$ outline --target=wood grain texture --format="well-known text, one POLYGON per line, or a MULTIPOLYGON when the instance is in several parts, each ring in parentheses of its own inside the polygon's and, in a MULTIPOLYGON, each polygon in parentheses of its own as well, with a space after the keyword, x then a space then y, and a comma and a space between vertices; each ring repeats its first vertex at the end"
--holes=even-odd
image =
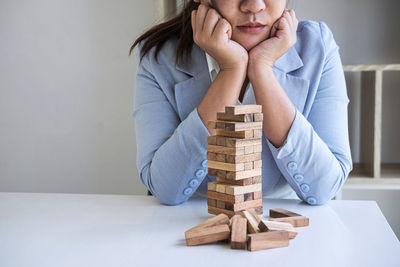
MULTIPOLYGON (((254 121, 253 117, 254 118, 253 114, 241 114, 235 115, 231 114, 227 114, 223 112, 217 112, 217 120, 227 121, 244 122, 252 122, 254 121)), ((261 116, 257 115, 258 122, 261 116)), ((260 114, 259 112, 258 114, 260 114)))
POLYGON ((238 115, 239 114, 262 113, 262 106, 260 105, 235 105, 233 106, 226 106, 225 109, 225 113, 228 114, 238 115))
POLYGON ((301 215, 291 211, 281 208, 274 208, 269 210, 269 216, 272 218, 291 217, 296 216, 301 216, 301 215))
POLYGON ((234 148, 222 146, 214 145, 207 145, 207 151, 209 152, 225 154, 232 155, 244 155, 245 151, 244 147, 234 148))
POLYGON ((218 214, 220 215, 210 217, 202 223, 192 228, 191 228, 185 232, 185 235, 192 231, 197 230, 201 228, 209 227, 219 225, 228 224, 229 222, 229 218, 227 215, 223 214, 218 214))
POLYGON ((232 220, 231 231, 231 248, 234 249, 246 249, 247 237, 247 220, 241 216, 240 215, 236 215, 232 217, 231 222, 232 220))
POLYGON ((252 154, 238 155, 226 155, 226 159, 225 157, 226 162, 231 163, 243 163, 248 162, 257 161, 261 160, 262 156, 261 153, 250 153, 252 154))
POLYGON ((298 232, 296 230, 291 224, 282 222, 272 221, 261 220, 258 226, 260 230, 260 231, 264 232, 271 231, 287 231, 290 239, 294 239, 296 236, 298 232))
POLYGON ((230 238, 230 230, 228 224, 222 224, 224 225, 219 225, 208 227, 198 229, 188 232, 186 236, 185 234, 186 240, 186 242, 187 246, 191 246, 203 244, 213 243, 218 241, 225 240, 230 238))
POLYGON ((309 218, 308 218, 304 216, 295 216, 291 217, 273 218, 268 219, 271 221, 284 222, 289 223, 295 227, 300 227, 309 226, 309 218))
POLYGON ((262 168, 257 168, 259 169, 248 170, 236 172, 227 171, 225 176, 220 176, 222 177, 230 179, 237 180, 253 177, 258 176, 262 176, 262 168))
POLYGON ((258 227, 259 223, 259 218, 253 215, 255 214, 248 210, 244 210, 246 211, 241 211, 240 213, 243 217, 247 219, 247 226, 249 233, 259 233, 260 231, 258 227))
MULTIPOLYGON (((231 137, 240 138, 253 138, 254 136, 254 131, 261 131, 259 130, 249 130, 239 131, 233 132, 235 131, 229 131, 218 129, 216 129, 216 135, 221 136, 231 137)), ((257 134, 258 138, 260 138, 262 137, 258 135, 260 134, 257 134)))
POLYGON ((225 214, 229 217, 231 217, 235 215, 236 213, 233 211, 227 210, 225 209, 221 209, 216 207, 210 207, 209 205, 208 209, 208 213, 217 215, 221 214, 225 214))
POLYGON ((248 235, 248 250, 251 251, 255 251, 274 248, 284 247, 289 246, 289 237, 288 232, 284 231, 273 231, 271 232, 267 232, 251 234, 248 235))
POLYGON ((208 191, 207 195, 208 199, 211 199, 218 200, 231 203, 239 203, 244 202, 244 195, 231 195, 217 192, 213 191, 208 191))
POLYGON ((232 195, 236 195, 249 193, 262 190, 262 185, 260 184, 254 184, 245 186, 241 186, 226 184, 222 184, 216 183, 216 189, 215 191, 232 195))
POLYGON ((216 161, 208 160, 207 163, 207 167, 210 168, 223 170, 232 171, 241 171, 245 170, 245 163, 229 163, 216 161))
POLYGON ((235 180, 223 178, 216 176, 216 181, 217 183, 221 183, 235 185, 239 185, 241 186, 254 184, 261 183, 261 176, 247 178, 240 180, 235 180))

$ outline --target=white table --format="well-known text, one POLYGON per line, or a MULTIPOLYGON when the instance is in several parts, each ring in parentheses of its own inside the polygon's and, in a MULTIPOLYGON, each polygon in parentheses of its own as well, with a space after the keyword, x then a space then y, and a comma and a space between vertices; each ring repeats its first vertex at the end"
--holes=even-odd
POLYGON ((311 206, 292 200, 264 200, 264 214, 267 215, 269 208, 285 208, 305 215, 310 218, 310 227, 297 228, 299 233, 295 239, 290 241, 289 247, 253 252, 241 250, 231 250, 228 243, 221 243, 191 247, 185 246, 184 231, 200 223, 210 216, 207 212, 207 205, 204 199, 193 199, 179 206, 163 206, 153 197, 142 196, 51 194, 0 193, 0 267, 29 266, 47 267, 110 266, 120 267, 151 266, 281 266, 400 266, 400 244, 375 202, 369 201, 332 201, 324 206, 311 206))

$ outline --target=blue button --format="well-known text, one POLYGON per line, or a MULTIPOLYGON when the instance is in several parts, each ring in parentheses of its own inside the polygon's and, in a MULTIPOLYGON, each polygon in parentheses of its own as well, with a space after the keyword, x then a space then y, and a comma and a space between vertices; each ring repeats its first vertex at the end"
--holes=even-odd
POLYGON ((184 190, 184 194, 186 195, 190 195, 193 191, 194 190, 190 187, 188 187, 184 190))
POLYGON ((297 163, 293 161, 292 161, 290 162, 289 162, 287 166, 289 169, 289 170, 293 171, 297 169, 297 163))
POLYGON ((201 164, 203 166, 201 167, 207 168, 207 159, 206 159, 204 160, 203 160, 201 164))
POLYGON ((303 192, 306 193, 310 191, 310 189, 309 185, 304 183, 305 184, 301 184, 300 187, 303 192))
POLYGON ((196 187, 199 183, 200 182, 196 179, 192 179, 191 181, 190 179, 189 185, 192 187, 196 187))
POLYGON ((295 173, 294 178, 297 182, 301 182, 304 178, 305 177, 301 174, 296 174, 295 173))
POLYGON ((205 171, 202 169, 198 169, 195 173, 196 177, 199 178, 203 178, 205 174, 205 171))
POLYGON ((312 197, 308 197, 306 201, 310 204, 313 205, 315 205, 317 202, 316 198, 312 197))

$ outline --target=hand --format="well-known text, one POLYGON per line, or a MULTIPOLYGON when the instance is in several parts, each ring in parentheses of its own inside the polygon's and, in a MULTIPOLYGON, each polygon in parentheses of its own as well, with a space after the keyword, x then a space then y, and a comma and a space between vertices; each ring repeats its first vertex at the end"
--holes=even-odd
POLYGON ((248 53, 241 45, 231 39, 232 35, 232 27, 229 22, 225 19, 214 9, 202 3, 197 10, 192 11, 192 17, 191 17, 193 33, 193 38, 195 43, 215 59, 218 63, 221 70, 229 70, 241 68, 246 70, 248 61, 248 53))
POLYGON ((288 10, 286 8, 282 15, 274 24, 271 29, 270 37, 249 51, 249 69, 255 66, 260 67, 273 67, 277 59, 281 57, 285 53, 296 43, 296 33, 298 25, 298 21, 295 14, 294 10, 288 10))

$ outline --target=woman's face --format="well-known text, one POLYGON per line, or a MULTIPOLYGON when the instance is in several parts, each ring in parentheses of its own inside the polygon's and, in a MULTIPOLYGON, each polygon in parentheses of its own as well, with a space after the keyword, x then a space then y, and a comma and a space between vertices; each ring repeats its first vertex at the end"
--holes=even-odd
POLYGON ((268 38, 273 24, 280 18, 286 6, 286 0, 210 0, 211 4, 232 26, 233 31, 232 34, 232 39, 240 44, 248 51, 250 50, 258 44, 268 38))

